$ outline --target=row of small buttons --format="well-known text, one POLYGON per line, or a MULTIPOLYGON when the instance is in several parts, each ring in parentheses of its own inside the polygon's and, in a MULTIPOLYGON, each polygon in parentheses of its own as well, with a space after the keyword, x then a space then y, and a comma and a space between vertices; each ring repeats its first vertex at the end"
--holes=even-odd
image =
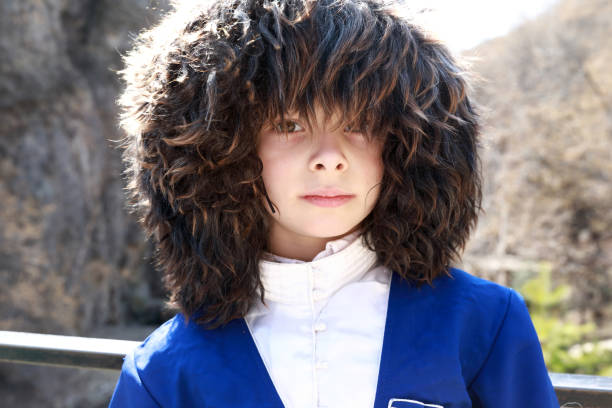
MULTIPOLYGON (((312 292, 313 300, 318 301, 316 300, 320 300, 325 296, 325 292, 319 289, 314 289, 313 287, 312 292)), ((315 333, 327 330, 327 325, 322 322, 316 322, 313 327, 315 333)), ((324 361, 317 361, 315 365, 315 369, 328 369, 328 362, 324 361)), ((312 273, 312 269, 316 269, 316 268, 309 266, 311 270, 310 272, 312 273)))
POLYGON ((318 332, 326 330, 327 328, 326 324, 322 322, 315 323, 314 330, 318 332))
MULTIPOLYGON (((314 301, 318 301, 324 299, 325 295, 325 293, 323 290, 314 288, 314 283, 315 282, 311 281, 313 284, 312 292, 312 296, 314 301)), ((318 268, 314 266, 309 265, 308 267, 312 278, 310 279, 314 279, 313 272, 314 271, 318 270, 318 268)))
POLYGON ((315 367, 318 369, 324 369, 328 368, 328 362, 324 361, 318 361, 315 367))

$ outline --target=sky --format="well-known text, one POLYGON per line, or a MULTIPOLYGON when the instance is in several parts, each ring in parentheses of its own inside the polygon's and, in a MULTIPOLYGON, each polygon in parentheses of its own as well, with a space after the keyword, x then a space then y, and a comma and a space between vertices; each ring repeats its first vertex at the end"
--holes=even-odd
POLYGON ((522 23, 540 14, 559 1, 556 0, 421 0, 404 0, 404 3, 415 9, 428 9, 429 11, 420 15, 419 20, 429 30, 446 43, 452 50, 457 52, 471 48, 488 39, 503 35, 522 23))

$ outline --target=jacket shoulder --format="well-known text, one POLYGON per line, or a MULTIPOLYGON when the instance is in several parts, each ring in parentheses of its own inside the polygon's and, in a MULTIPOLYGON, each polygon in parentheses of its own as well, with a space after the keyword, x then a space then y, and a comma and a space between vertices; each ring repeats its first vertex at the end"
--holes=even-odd
POLYGON ((190 337, 188 328, 182 315, 177 314, 149 334, 149 336, 132 351, 135 367, 139 372, 147 372, 153 370, 157 371, 167 365, 169 361, 173 361, 176 356, 181 356, 181 349, 185 347, 185 343, 190 337))
POLYGON ((459 291, 464 295, 480 296, 484 295, 485 299, 480 300, 488 300, 500 298, 505 298, 507 302, 511 292, 515 292, 519 296, 521 295, 513 289, 489 280, 481 278, 459 268, 450 268, 451 278, 441 280, 441 284, 442 286, 450 284, 449 289, 459 291))
POLYGON ((193 365, 197 366, 192 357, 196 355, 202 358, 211 359, 215 354, 225 352, 226 346, 233 341, 237 333, 241 331, 239 323, 236 319, 225 326, 214 329, 208 329, 196 323, 194 316, 188 322, 182 314, 178 313, 155 330, 139 345, 134 350, 134 357, 137 368, 144 370, 153 368, 157 369, 169 366, 175 370, 179 367, 186 368, 193 365))
POLYGON ((450 268, 451 277, 444 276, 434 280, 435 290, 442 303, 448 304, 452 303, 454 309, 456 313, 464 313, 473 318, 477 317, 481 322, 485 321, 489 321, 494 324, 500 323, 506 313, 511 302, 511 298, 516 297, 518 301, 524 303, 524 299, 516 290, 471 274, 463 270, 456 268, 450 268))
POLYGON ((152 332, 146 339, 132 350, 125 356, 120 375, 113 394, 109 407, 129 407, 158 408, 167 400, 167 396, 158 385, 166 383, 175 376, 172 363, 174 357, 180 344, 180 340, 184 335, 184 325, 182 325, 181 317, 177 315, 163 324, 152 332))
MULTIPOLYGON (((513 289, 473 275, 461 269, 451 268, 451 277, 445 277, 438 283, 440 308, 446 311, 446 327, 451 331, 452 336, 458 347, 463 374, 468 384, 478 375, 500 334, 513 335, 501 331, 510 316, 526 313, 526 305, 521 295, 513 289)), ((525 328, 529 328, 530 321, 525 323, 525 328)))
POLYGON ((459 337, 463 371, 471 398, 479 406, 494 406, 502 408, 508 408, 520 406, 558 407, 559 404, 547 370, 538 336, 532 321, 523 296, 515 290, 475 276, 455 268, 452 272, 455 278, 457 293, 466 312, 462 319, 464 328, 459 337))
POLYGON ((521 295, 513 289, 485 279, 478 277, 458 268, 451 268, 451 276, 440 280, 438 288, 438 297, 443 305, 453 311, 450 315, 465 325, 470 326, 469 322, 477 322, 480 335, 491 342, 501 326, 513 303, 519 302, 524 305, 524 301, 521 295))

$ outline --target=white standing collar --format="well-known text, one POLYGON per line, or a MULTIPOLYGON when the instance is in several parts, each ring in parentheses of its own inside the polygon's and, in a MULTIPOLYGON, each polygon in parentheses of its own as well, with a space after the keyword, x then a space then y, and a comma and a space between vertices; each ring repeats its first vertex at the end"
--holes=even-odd
POLYGON ((327 242, 325 249, 315 256, 313 260, 309 262, 286 258, 271 254, 266 254, 270 260, 263 260, 259 262, 261 278, 265 291, 265 299, 282 303, 308 303, 326 299, 343 286, 350 282, 358 280, 376 264, 377 260, 376 253, 365 246, 363 242, 363 236, 358 231, 337 240, 327 242))

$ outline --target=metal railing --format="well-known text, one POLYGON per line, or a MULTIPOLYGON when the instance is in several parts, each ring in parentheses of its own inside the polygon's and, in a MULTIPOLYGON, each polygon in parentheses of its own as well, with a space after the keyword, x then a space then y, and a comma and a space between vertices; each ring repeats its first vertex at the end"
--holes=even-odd
POLYGON ((141 342, 135 341, 56 335, 7 331, 0 331, 0 361, 5 361, 43 365, 68 366, 72 367, 102 369, 120 370, 122 365, 124 356, 141 342))
MULTIPOLYGON (((141 342, 135 341, 43 334, 7 331, 0 331, 0 361, 41 365, 65 366, 82 368, 120 370, 122 365, 124 356, 141 342)), ((561 406, 565 408, 612 408, 612 377, 608 377, 574 374, 549 373, 561 406)))

